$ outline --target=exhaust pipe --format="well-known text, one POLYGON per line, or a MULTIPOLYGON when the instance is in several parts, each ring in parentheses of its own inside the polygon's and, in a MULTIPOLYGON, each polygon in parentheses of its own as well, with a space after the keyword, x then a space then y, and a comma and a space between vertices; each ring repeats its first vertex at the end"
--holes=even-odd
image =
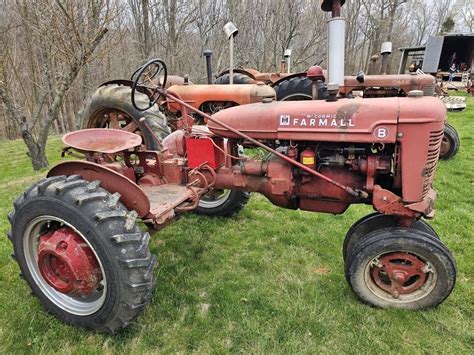
POLYGON ((238 30, 236 26, 231 22, 229 22, 224 25, 223 29, 229 41, 229 62, 230 60, 229 69, 229 84, 233 85, 233 53, 234 37, 238 34, 238 30))
POLYGON ((285 73, 285 64, 286 62, 283 58, 280 63, 280 72, 281 74, 285 73))
POLYGON ((344 86, 344 75, 345 53, 345 19, 341 17, 341 8, 344 4, 346 0, 322 0, 321 7, 323 11, 332 13, 332 17, 328 21, 328 83, 334 83, 340 86, 344 86))
POLYGON ((210 50, 205 50, 203 53, 206 59, 207 77, 208 84, 212 84, 212 74, 211 57, 213 52, 210 50))
POLYGON ((383 42, 381 48, 382 62, 380 74, 385 75, 387 74, 388 70, 388 64, 390 57, 392 53, 392 42, 383 42))
POLYGON ((291 49, 286 49, 284 53, 284 57, 287 61, 287 72, 289 75, 291 68, 291 56, 292 52, 291 49))

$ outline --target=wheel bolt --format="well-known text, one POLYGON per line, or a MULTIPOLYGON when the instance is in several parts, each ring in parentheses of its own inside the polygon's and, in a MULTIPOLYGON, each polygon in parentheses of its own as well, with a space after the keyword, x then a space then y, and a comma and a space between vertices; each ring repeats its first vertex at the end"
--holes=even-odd
POLYGON ((64 251, 67 249, 68 245, 65 241, 60 241, 62 242, 58 243, 56 250, 59 252, 64 251))
POLYGON ((395 272, 393 275, 393 279, 398 282, 402 283, 405 282, 406 278, 405 274, 401 272, 395 272))

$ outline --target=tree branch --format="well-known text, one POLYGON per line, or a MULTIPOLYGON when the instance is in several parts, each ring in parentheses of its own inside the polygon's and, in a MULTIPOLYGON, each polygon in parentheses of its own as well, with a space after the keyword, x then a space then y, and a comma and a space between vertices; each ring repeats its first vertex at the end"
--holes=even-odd
POLYGON ((74 61, 68 73, 64 78, 62 83, 47 113, 47 117, 41 130, 39 135, 38 144, 42 146, 46 145, 49 129, 52 123, 57 117, 65 96, 78 74, 80 70, 87 62, 107 32, 108 28, 103 28, 97 35, 93 41, 90 44, 89 48, 78 58, 74 61))
POLYGON ((26 117, 24 113, 19 109, 16 107, 14 103, 10 98, 6 90, 6 87, 4 81, 0 81, 0 98, 2 101, 11 119, 13 120, 21 126, 22 122, 26 122, 26 117))

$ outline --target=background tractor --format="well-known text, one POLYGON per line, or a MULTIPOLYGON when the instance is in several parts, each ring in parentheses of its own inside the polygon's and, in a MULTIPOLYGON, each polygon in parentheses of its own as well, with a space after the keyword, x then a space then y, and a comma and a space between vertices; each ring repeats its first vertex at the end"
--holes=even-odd
MULTIPOLYGON (((160 150, 160 142, 169 134, 182 126, 185 120, 187 125, 206 123, 206 119, 194 111, 189 115, 183 115, 180 105, 170 97, 163 98, 150 105, 148 96, 142 92, 136 91, 133 97, 135 101, 132 104, 132 80, 114 80, 103 84, 87 99, 83 108, 80 113, 83 128, 113 128, 135 133, 142 136, 144 146, 151 150, 160 150)), ((166 76, 161 78, 166 84, 168 91, 200 111, 211 114, 228 107, 258 102, 264 99, 275 99, 275 91, 270 87, 262 83, 251 85, 218 86, 214 85, 196 85, 183 78, 169 75, 170 82, 166 76)), ((214 216, 230 216, 239 211, 247 202, 250 196, 247 192, 226 190, 215 190, 199 200, 199 206, 196 211, 203 214, 214 216)), ((152 73, 147 73, 143 79, 150 84, 158 84, 158 78, 152 73)))
MULTIPOLYGON (((323 0, 321 6, 323 11, 331 12, 333 18, 328 23, 329 33, 339 38, 340 42, 328 41, 328 70, 323 72, 316 66, 309 68, 307 72, 290 73, 290 62, 291 50, 286 50, 281 65, 280 72, 268 73, 262 73, 252 68, 237 68, 232 70, 232 74, 227 70, 218 74, 214 82, 218 84, 230 84, 230 75, 232 75, 234 83, 245 84, 251 84, 263 82, 275 88, 277 100, 281 101, 296 100, 325 99, 327 94, 324 90, 324 86, 320 85, 318 94, 313 90, 314 82, 328 80, 331 65, 340 66, 343 62, 344 54, 335 57, 335 53, 342 53, 339 47, 344 46, 343 38, 344 34, 343 21, 340 16, 342 7, 346 1, 323 0), (284 69, 287 60, 287 70, 284 69)), ((434 96, 438 87, 434 76, 416 72, 409 74, 386 75, 384 70, 382 75, 365 75, 362 71, 356 76, 339 77, 339 96, 350 96, 356 93, 365 98, 388 97, 398 96, 403 97, 413 90, 421 90, 425 96, 434 96)), ((460 138, 455 128, 446 122, 440 155, 440 159, 449 159, 455 156, 460 146, 460 138)), ((387 60, 391 53, 391 42, 385 42, 382 46, 382 54, 383 58, 382 69, 387 68, 387 60)), ((444 96, 439 96, 449 109, 453 109, 459 101, 447 100, 444 96)), ((212 71, 210 64, 210 58, 207 62, 208 82, 212 71)), ((338 71, 333 69, 333 73, 338 71)))

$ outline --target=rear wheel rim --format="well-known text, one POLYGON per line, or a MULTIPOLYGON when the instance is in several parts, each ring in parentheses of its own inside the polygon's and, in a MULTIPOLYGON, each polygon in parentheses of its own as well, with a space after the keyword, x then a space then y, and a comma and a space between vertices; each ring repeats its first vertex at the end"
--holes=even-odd
POLYGON ((217 190, 203 196, 200 200, 199 203, 199 207, 203 208, 207 208, 207 209, 220 207, 229 198, 231 191, 232 190, 217 190))
POLYGON ((451 140, 447 137, 446 133, 445 133, 442 139, 440 150, 440 156, 444 156, 449 153, 452 144, 451 140))
POLYGON ((136 122, 125 112, 114 108, 108 108, 99 111, 94 114, 90 119, 88 123, 88 128, 108 128, 124 130, 133 133, 141 134, 140 128, 136 122))
POLYGON ((36 218, 29 222, 24 232, 23 243, 24 254, 26 265, 33 280, 44 296, 50 300, 54 305, 69 313, 80 316, 86 316, 97 312, 104 304, 107 292, 107 282, 103 266, 94 248, 84 236, 75 228, 61 218, 45 215, 36 218), (93 253, 100 269, 102 279, 98 288, 87 295, 70 295, 63 293, 52 287, 48 281, 43 277, 38 260, 38 248, 40 237, 53 230, 59 226, 68 228, 81 237, 93 253))
POLYGON ((436 284, 438 276, 435 269, 432 264, 412 252, 402 251, 392 251, 380 254, 367 263, 364 274, 364 280, 367 287, 374 295, 386 301, 399 304, 416 302, 426 297, 434 288, 436 284))

